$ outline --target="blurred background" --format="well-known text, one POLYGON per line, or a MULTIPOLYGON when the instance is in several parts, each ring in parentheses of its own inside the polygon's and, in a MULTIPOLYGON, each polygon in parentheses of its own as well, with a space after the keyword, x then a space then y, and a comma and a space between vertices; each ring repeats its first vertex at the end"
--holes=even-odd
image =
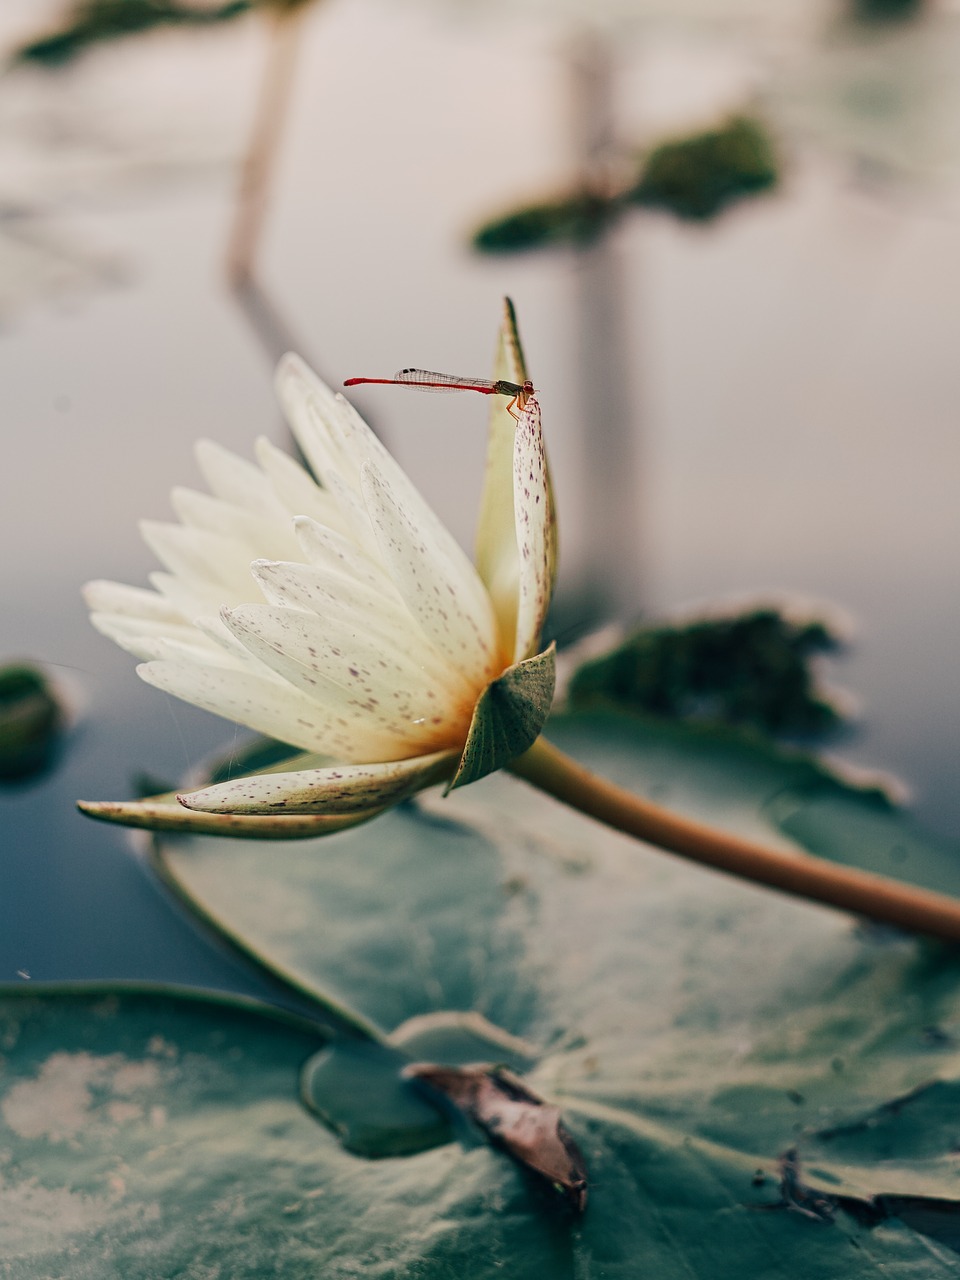
MULTIPOLYGON (((73 799, 130 796, 138 773, 171 783, 231 733, 222 723, 140 684, 132 660, 90 629, 78 591, 92 577, 144 584, 154 562, 135 530, 139 517, 168 518, 170 488, 200 483, 190 446, 204 434, 249 457, 256 434, 285 438, 270 384, 274 356, 291 343, 333 384, 410 365, 486 377, 505 293, 513 297, 544 413, 561 517, 560 639, 612 620, 657 619, 732 600, 797 598, 832 604, 852 621, 852 644, 829 673, 861 699, 855 730, 838 748, 846 759, 902 778, 924 825, 948 835, 959 831, 958 736, 960 365, 956 355, 960 290, 960 7, 941 0, 775 0, 528 2, 521 0, 322 0, 298 5, 156 0, 5 0, 0 13, 0 431, 3 435, 1 660, 36 660, 66 690, 74 718, 45 777, 9 781, 2 791, 0 982, 102 977, 154 978, 250 988, 250 980, 173 912, 118 832, 79 818, 73 799)), ((354 398, 455 534, 469 547, 481 480, 486 406, 479 397, 423 397, 381 386, 354 398)))

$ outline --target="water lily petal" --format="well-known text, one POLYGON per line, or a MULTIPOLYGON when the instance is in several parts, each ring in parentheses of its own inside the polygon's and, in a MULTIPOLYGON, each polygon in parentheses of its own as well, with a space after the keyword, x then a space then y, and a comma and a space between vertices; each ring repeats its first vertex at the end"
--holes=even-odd
POLYGON ((466 609, 490 630, 491 639, 497 634, 489 596, 472 562, 396 461, 352 406, 340 396, 335 396, 337 416, 331 427, 331 434, 340 441, 342 453, 351 457, 358 470, 360 488, 369 511, 369 490, 365 478, 371 472, 379 476, 391 493, 395 505, 406 513, 410 524, 417 529, 419 535, 449 567, 458 584, 458 593, 464 600, 466 609))
MULTIPOLYGON (((507 403, 501 396, 492 396, 488 429, 486 467, 475 545, 476 568, 491 597, 505 649, 514 650, 519 590, 519 561, 514 525, 513 462, 516 422, 507 409, 507 403)), ((522 385, 528 376, 512 303, 505 298, 503 318, 499 332, 493 377, 522 385)))
POLYGON ((333 529, 307 518, 299 518, 294 521, 295 529, 301 549, 310 562, 320 567, 339 572, 363 582, 393 599, 400 599, 398 592, 380 560, 377 550, 374 559, 359 549, 356 544, 333 529))
POLYGON ((292 686, 301 690, 349 723, 381 737, 377 754, 365 758, 377 761, 419 753, 416 747, 448 745, 456 739, 464 712, 463 694, 451 698, 434 672, 382 637, 368 635, 340 619, 317 616, 306 611, 266 606, 243 606, 222 613, 225 623, 254 654, 292 686))
POLYGON ((188 585, 206 589, 213 583, 240 598, 250 598, 251 588, 248 557, 244 549, 223 535, 177 525, 145 520, 140 523, 141 534, 148 545, 171 573, 188 585))
POLYGON ((314 565, 305 565, 293 562, 255 561, 250 568, 268 604, 311 612, 322 617, 325 627, 333 617, 356 631, 359 627, 368 640, 376 642, 375 648, 399 648, 412 655, 417 669, 431 673, 431 679, 450 689, 466 696, 471 690, 463 677, 424 637, 394 590, 387 596, 377 588, 352 577, 314 565))
POLYGON ((359 490, 359 481, 352 464, 343 458, 326 425, 319 416, 315 403, 311 400, 298 401, 294 394, 303 392, 300 380, 281 379, 278 372, 278 385, 284 389, 288 417, 313 471, 322 483, 336 509, 337 518, 329 524, 358 547, 370 558, 377 560, 377 547, 359 490))
POLYGON ((263 436, 256 441, 255 448, 257 460, 270 480, 278 499, 290 516, 305 516, 343 532, 345 527, 336 504, 331 495, 322 490, 310 474, 293 458, 263 436))
POLYGON ((400 683, 427 687, 431 677, 427 668, 404 642, 403 634, 388 639, 369 633, 363 618, 331 612, 320 616, 309 610, 263 604, 238 606, 220 613, 228 628, 245 644, 251 639, 257 641, 253 652, 287 680, 294 675, 309 688, 317 679, 363 695, 378 694, 400 683), (294 673, 294 666, 309 674, 294 673))
MULTIPOLYGON (((479 617, 492 615, 488 596, 473 564, 389 452, 345 397, 330 390, 296 355, 284 356, 277 377, 284 403, 288 405, 294 430, 305 434, 300 443, 313 463, 308 449, 316 449, 323 482, 332 488, 339 482, 352 495, 368 497, 362 476, 371 464, 425 538, 448 561, 458 581, 459 593, 468 600, 468 608, 479 617)), ((336 500, 349 509, 353 526, 357 509, 345 490, 338 490, 336 500)))
POLYGON ((287 514, 268 478, 261 469, 251 462, 236 455, 222 446, 210 440, 199 440, 195 447, 195 455, 202 474, 214 496, 234 507, 258 516, 274 524, 283 522, 287 514))
POLYGON ((416 522, 416 512, 404 504, 384 475, 370 463, 365 464, 362 474, 364 495, 384 564, 411 613, 430 642, 475 685, 484 683, 501 662, 496 624, 488 596, 482 589, 479 598, 472 589, 473 580, 464 580, 459 565, 452 562, 441 545, 432 540, 429 531, 416 522))
POLYGON ((151 660, 171 656, 169 647, 172 642, 178 642, 193 653, 196 661, 217 660, 216 646, 188 623, 175 623, 163 620, 139 618, 122 615, 93 613, 90 619, 95 628, 127 651, 142 660, 151 660))
POLYGON ((234 634, 226 625, 219 613, 194 617, 192 621, 197 631, 214 643, 217 647, 233 657, 235 665, 253 669, 257 673, 264 674, 264 666, 234 634))
POLYGON ((92 612, 102 615, 113 615, 135 617, 170 623, 177 625, 184 620, 173 604, 155 592, 105 580, 93 580, 83 587, 84 601, 92 612))
POLYGON ((284 519, 271 521, 261 515, 244 510, 213 496, 178 486, 171 492, 171 502, 174 510, 183 525, 193 529, 204 530, 233 540, 248 561, 259 555, 277 558, 286 558, 297 553, 297 543, 291 520, 284 515, 284 519))
POLYGON ((520 415, 516 430, 514 454, 514 491, 516 542, 519 554, 519 585, 514 661, 518 662, 536 652, 549 605, 552 588, 553 568, 549 551, 552 541, 553 514, 548 482, 539 403, 532 397, 520 415))
POLYGON ((78 801, 78 808, 93 819, 143 829, 223 836, 235 839, 275 840, 312 838, 361 824, 378 815, 380 810, 371 808, 349 815, 235 815, 202 813, 185 809, 171 793, 170 799, 158 798, 143 801, 111 802, 78 801))
POLYGON ((348 482, 340 471, 330 470, 323 475, 324 484, 328 487, 340 510, 347 538, 353 541, 363 554, 375 561, 379 558, 379 549, 362 497, 348 482))
POLYGON ((179 698, 303 750, 322 752, 352 762, 372 759, 370 754, 381 742, 350 718, 336 714, 295 688, 274 676, 264 667, 262 675, 257 672, 182 661, 163 660, 146 662, 137 668, 138 674, 148 683, 179 698))
MULTIPOLYGON (((149 576, 150 582, 160 598, 167 602, 168 607, 176 611, 178 621, 194 623, 201 617, 219 617, 219 609, 226 603, 237 603, 237 593, 226 593, 223 587, 215 583, 192 582, 188 584, 175 575, 160 571, 154 571, 149 576)), ((244 593, 243 599, 258 598, 259 592, 251 578, 252 590, 244 593)))
POLYGON ((364 619, 364 624, 371 620, 389 628, 412 628, 412 621, 396 592, 385 592, 377 575, 371 575, 371 582, 321 564, 305 564, 301 562, 258 559, 251 564, 251 572, 269 604, 284 605, 320 613, 330 610, 364 619))
POLYGON ((266 774, 233 780, 179 796, 180 803, 190 809, 210 813, 257 814, 277 813, 298 814, 323 812, 329 814, 353 813, 366 808, 380 809, 399 802, 432 783, 446 779, 451 775, 459 756, 458 751, 446 751, 399 761, 376 764, 362 764, 266 774))
POLYGON ((342 411, 342 403, 299 357, 289 353, 280 360, 275 377, 276 390, 293 433, 315 477, 332 492, 331 477, 335 475, 359 503, 359 489, 358 468, 352 460, 344 456, 337 439, 331 430, 331 423, 342 411))

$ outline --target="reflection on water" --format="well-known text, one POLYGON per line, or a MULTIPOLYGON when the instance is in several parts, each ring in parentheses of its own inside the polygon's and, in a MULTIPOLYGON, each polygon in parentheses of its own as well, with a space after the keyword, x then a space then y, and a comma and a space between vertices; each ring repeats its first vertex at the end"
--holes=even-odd
MULTIPOLYGON (((960 463, 955 305, 960 292, 960 226, 921 210, 871 203, 845 189, 839 171, 801 159, 786 193, 701 234, 658 219, 632 225, 617 242, 632 305, 635 378, 645 419, 635 486, 647 543, 647 611, 666 612, 687 601, 780 589, 835 601, 857 616, 861 632, 836 676, 864 698, 865 721, 847 753, 863 764, 894 770, 916 789, 921 818, 942 831, 960 830, 960 797, 954 780, 960 689, 957 678, 960 511, 953 492, 960 463)), ((202 180, 112 184, 78 176, 63 150, 36 188, 72 243, 125 262, 127 276, 107 290, 18 310, 0 336, 3 451, 0 658, 35 657, 71 673, 83 686, 91 711, 68 739, 61 768, 45 781, 2 793, 0 981, 119 976, 244 985, 235 964, 180 921, 141 867, 124 834, 79 818, 74 798, 130 795, 136 772, 174 779, 231 733, 223 724, 139 684, 131 660, 89 629, 79 597, 80 583, 96 576, 141 583, 154 565, 134 531, 138 517, 167 518, 172 485, 198 483, 190 442, 205 434, 246 455, 258 432, 283 437, 265 365, 220 279, 232 179, 221 164, 192 167, 202 180)), ((492 263, 468 257, 462 235, 508 193, 545 188, 567 169, 562 136, 554 121, 554 67, 542 35, 523 27, 507 48, 496 31, 474 33, 470 43, 417 12, 343 4, 310 25, 294 124, 283 159, 263 265, 272 289, 328 379, 416 365, 481 372, 490 355, 503 292, 516 298, 550 438, 562 524, 562 582, 575 583, 584 524, 577 483, 582 454, 569 351, 575 263, 564 255, 492 263), (444 163, 410 173, 410 138, 444 163)), ((459 538, 469 543, 483 457, 483 407, 440 398, 367 397, 392 447, 459 538)), ((207 157, 236 154, 237 128, 203 114, 207 80, 177 79, 163 56, 138 52, 135 65, 149 93, 184 94, 185 115, 155 110, 153 145, 186 136, 207 157)), ((255 28, 244 26, 216 47, 217 73, 229 81, 232 111, 247 111, 260 51, 255 28)), ((24 135, 17 118, 39 99, 34 86, 12 108, 0 93, 0 147, 24 135)), ((117 70, 103 60, 76 75, 102 104, 117 70)), ((630 551, 611 546, 611 572, 630 551)))

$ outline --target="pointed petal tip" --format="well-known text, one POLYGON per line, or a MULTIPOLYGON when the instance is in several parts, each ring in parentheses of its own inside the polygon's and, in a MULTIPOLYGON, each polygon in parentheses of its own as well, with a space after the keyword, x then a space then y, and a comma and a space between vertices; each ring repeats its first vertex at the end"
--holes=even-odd
POLYGON ((95 802, 81 801, 77 805, 85 815, 98 820, 149 830, 226 837, 238 839, 273 840, 300 839, 321 836, 358 825, 377 815, 381 810, 335 816, 317 815, 235 815, 191 811, 178 806, 165 797, 156 797, 151 800, 122 802, 102 801, 95 802))
POLYGON ((292 372, 300 372, 307 367, 302 357, 297 353, 291 350, 287 350, 280 358, 276 367, 275 374, 278 379, 292 372))
POLYGON ((83 584, 81 588, 81 596, 88 609, 95 610, 97 607, 97 599, 104 589, 104 588, 113 585, 106 580, 100 579, 94 579, 83 584))
POLYGON ((287 352, 281 358, 276 367, 274 378, 274 384, 282 403, 286 402, 284 397, 294 388, 301 391, 311 384, 322 382, 302 357, 293 352, 287 352))
MULTIPOLYGON (((212 786, 181 793, 175 793, 175 800, 182 810, 191 813, 219 814, 224 817, 231 816, 231 811, 223 806, 217 807, 202 803, 207 791, 213 790, 212 786)), ((250 816, 259 813, 276 815, 278 811, 276 807, 270 809, 264 805, 260 810, 250 806, 245 812, 250 816)))

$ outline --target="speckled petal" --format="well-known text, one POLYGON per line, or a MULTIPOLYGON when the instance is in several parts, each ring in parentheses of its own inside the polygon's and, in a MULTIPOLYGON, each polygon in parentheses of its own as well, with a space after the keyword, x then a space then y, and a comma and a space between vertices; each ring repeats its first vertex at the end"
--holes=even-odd
POLYGON ((362 477, 365 498, 384 563, 409 610, 430 642, 476 687, 484 685, 501 662, 496 624, 488 596, 471 568, 472 579, 464 580, 458 564, 453 564, 440 545, 431 539, 429 531, 415 521, 415 513, 401 500, 383 474, 367 462, 362 477), (475 582, 480 588, 479 593, 473 589, 475 582))
POLYGON ((450 778, 460 755, 457 751, 447 751, 389 763, 349 765, 293 772, 264 774, 238 779, 179 796, 180 803, 190 809, 209 813, 260 814, 352 813, 366 809, 379 809, 395 804, 427 786, 450 778))
POLYGON ((78 808, 88 816, 97 820, 137 828, 186 834, 212 835, 235 839, 276 840, 313 838, 358 825, 377 815, 380 810, 372 809, 348 815, 231 815, 202 813, 189 810, 173 799, 154 798, 146 801, 106 802, 78 801, 78 808))
MULTIPOLYGON (((515 644, 519 586, 519 565, 514 523, 513 464, 516 421, 507 410, 507 401, 501 396, 492 396, 488 429, 485 473, 475 545, 476 568, 491 597, 505 650, 512 652, 515 644)), ((522 385, 528 376, 511 301, 505 298, 503 318, 498 338, 493 377, 522 385)))
POLYGON ((379 557, 379 553, 374 544, 375 557, 371 557, 359 548, 355 542, 332 529, 307 518, 297 518, 294 523, 299 544, 304 555, 312 563, 319 567, 342 573, 396 599, 400 598, 379 557))
POLYGON ((553 514, 551 507, 539 405, 533 397, 528 402, 517 424, 514 454, 514 493, 516 537, 519 554, 519 591, 514 661, 519 662, 536 653, 550 600, 553 572, 550 556, 553 514))
POLYGON ((381 620, 383 625, 415 632, 414 624, 396 592, 389 589, 391 584, 374 579, 370 582, 349 574, 315 564, 264 559, 256 559, 251 566, 251 572, 269 604, 288 606, 324 614, 331 609, 341 614, 350 613, 359 619, 381 620))
POLYGON ((449 563, 469 611, 492 618, 489 597, 471 561, 371 429, 343 396, 332 391, 296 356, 284 356, 278 374, 278 387, 291 415, 291 422, 312 465, 311 449, 318 450, 321 477, 350 515, 351 529, 359 539, 361 534, 351 496, 368 495, 362 476, 371 465, 387 485, 397 506, 404 509, 411 524, 421 530, 427 541, 449 563), (334 487, 339 482, 350 494, 334 487))
POLYGON ((137 667, 138 674, 149 684, 186 701, 301 749, 322 752, 352 762, 370 760, 371 736, 349 718, 339 717, 265 670, 262 676, 257 673, 178 661, 152 661, 137 667))
POLYGON ((261 674, 263 665, 233 633, 226 625, 219 613, 200 615, 193 618, 193 626, 204 636, 239 661, 241 666, 253 669, 261 674))
POLYGON ((387 641, 332 617, 320 618, 306 611, 265 606, 241 606, 222 614, 225 623, 252 652, 287 682, 357 726, 381 737, 378 755, 366 757, 378 761, 421 753, 426 745, 451 745, 465 732, 472 706, 471 698, 454 698, 445 690, 436 673, 387 641))
POLYGON ((398 649, 411 656, 417 669, 428 671, 439 684, 464 696, 470 694, 470 687, 462 675, 427 640, 392 587, 382 589, 335 571, 294 562, 254 561, 252 573, 268 604, 314 613, 322 618, 325 628, 333 617, 386 650, 398 649))
POLYGON ((330 431, 340 442, 342 453, 352 458, 360 477, 360 487, 369 512, 369 489, 365 477, 369 472, 378 476, 389 489, 392 503, 405 513, 407 520, 446 563, 456 580, 467 611, 473 614, 489 630, 491 642, 495 633, 495 624, 488 594, 472 562, 402 469, 359 415, 341 396, 335 396, 339 411, 330 431))

